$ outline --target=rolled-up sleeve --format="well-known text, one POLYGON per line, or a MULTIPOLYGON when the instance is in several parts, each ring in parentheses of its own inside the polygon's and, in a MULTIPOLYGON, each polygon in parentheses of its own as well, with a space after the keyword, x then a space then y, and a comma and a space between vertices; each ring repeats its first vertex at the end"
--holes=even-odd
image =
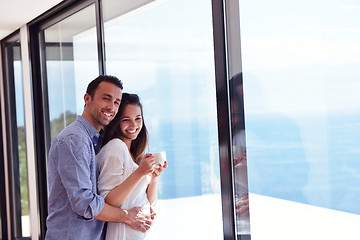
POLYGON ((97 194, 96 185, 96 161, 94 151, 88 141, 84 141, 81 137, 74 135, 70 135, 60 141, 57 146, 57 152, 59 159, 57 168, 62 183, 65 189, 71 208, 78 216, 88 220, 94 219, 102 210, 104 206, 104 200, 101 196, 97 194))

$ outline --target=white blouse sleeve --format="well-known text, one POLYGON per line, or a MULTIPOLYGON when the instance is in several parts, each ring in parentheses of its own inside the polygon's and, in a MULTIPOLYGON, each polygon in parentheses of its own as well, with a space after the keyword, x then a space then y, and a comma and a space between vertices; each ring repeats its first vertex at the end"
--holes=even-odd
POLYGON ((101 196, 105 198, 110 191, 120 184, 125 180, 125 172, 126 158, 128 154, 128 150, 121 140, 115 139, 109 142, 103 147, 97 156, 97 160, 100 173, 98 180, 98 191, 101 196))

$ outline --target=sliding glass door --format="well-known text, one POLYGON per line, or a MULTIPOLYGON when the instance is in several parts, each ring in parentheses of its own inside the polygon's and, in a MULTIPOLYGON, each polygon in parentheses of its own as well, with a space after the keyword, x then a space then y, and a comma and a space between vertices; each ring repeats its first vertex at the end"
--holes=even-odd
MULTIPOLYGON (((219 239, 223 238, 223 227, 218 138, 213 36, 212 25, 212 5, 210 1, 152 1, 148 0, 126 1, 105 0, 100 2, 96 1, 82 1, 73 9, 59 13, 30 28, 37 31, 36 36, 39 41, 41 88, 34 90, 43 96, 37 100, 44 107, 36 113, 44 116, 44 124, 36 126, 45 134, 45 147, 40 149, 43 155, 39 160, 39 167, 46 171, 45 163, 51 139, 74 119, 77 114, 81 114, 83 109, 83 98, 88 83, 100 74, 116 75, 124 84, 124 92, 138 93, 144 105, 144 113, 150 136, 149 152, 165 151, 169 165, 159 184, 159 199, 157 203, 157 220, 150 233, 157 239, 219 239), (179 232, 179 225, 185 230, 179 232)), ((44 181, 44 176, 38 176, 44 181)), ((44 140, 38 139, 39 143, 44 140)))
POLYGON ((211 1, 171 0, 167 1, 151 0, 125 1, 103 0, 103 5, 106 69, 108 74, 118 76, 124 83, 124 92, 137 93, 143 101, 144 115, 150 137, 149 152, 166 151, 169 166, 160 179, 159 198, 157 205, 157 220, 149 234, 155 239, 222 239, 222 205, 221 200, 216 98, 211 1))
MULTIPOLYGON (((4 75, 5 105, 6 118, 7 150, 7 167, 9 179, 7 179, 9 186, 10 213, 12 232, 13 236, 19 239, 26 237, 30 237, 29 198, 28 187, 27 158, 25 136, 25 122, 23 86, 22 70, 21 51, 19 38, 19 34, 16 33, 2 41, 2 50, 4 75)), ((5 201, 4 197, 1 201, 5 201)))
POLYGON ((360 140, 360 86, 359 31, 358 4, 353 1, 261 1, 240 0, 240 17, 242 68, 244 92, 246 143, 250 207, 251 236, 253 240, 270 239, 341 239, 354 240, 359 238, 360 208, 357 202, 360 196, 360 156, 359 152, 360 140))
POLYGON ((43 37, 42 45, 45 50, 43 53, 46 72, 44 79, 44 83, 47 87, 48 110, 50 125, 50 140, 65 127, 70 123, 75 120, 77 114, 81 114, 83 109, 83 96, 86 91, 87 84, 99 75, 97 45, 96 20, 95 4, 92 4, 63 19, 45 28, 41 33, 43 37))

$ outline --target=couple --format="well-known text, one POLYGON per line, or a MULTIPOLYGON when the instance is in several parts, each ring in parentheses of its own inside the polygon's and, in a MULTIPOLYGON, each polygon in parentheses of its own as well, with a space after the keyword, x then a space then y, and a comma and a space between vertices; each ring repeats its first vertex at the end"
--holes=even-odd
POLYGON ((147 143, 147 133, 143 118, 142 106, 137 95, 133 94, 122 93, 123 85, 117 77, 101 75, 89 84, 84 98, 85 104, 83 114, 61 132, 53 139, 49 154, 48 167, 48 175, 49 193, 47 227, 46 239, 104 239, 106 234, 106 239, 145 239, 147 231, 150 227, 155 215, 152 211, 151 206, 156 200, 157 182, 158 178, 167 165, 156 165, 154 157, 150 154, 144 154, 147 143), (106 229, 105 222, 109 222, 106 229), (105 133, 103 129, 107 125, 105 133))

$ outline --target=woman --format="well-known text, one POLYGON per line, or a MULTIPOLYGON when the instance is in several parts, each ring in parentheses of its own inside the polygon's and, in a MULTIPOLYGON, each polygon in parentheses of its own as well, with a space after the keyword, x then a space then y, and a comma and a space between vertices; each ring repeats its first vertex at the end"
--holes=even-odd
MULTIPOLYGON (((144 154, 148 142, 146 127, 144 123, 142 107, 139 98, 136 94, 123 93, 122 100, 117 115, 105 129, 104 142, 103 147, 97 156, 97 160, 100 171, 98 182, 98 186, 99 194, 104 197, 106 202, 111 205, 120 207, 123 209, 130 209, 134 207, 141 207, 144 214, 151 215, 151 205, 153 205, 157 197, 157 184, 158 178, 167 165, 166 161, 163 166, 160 165, 156 166, 154 157, 150 154, 144 154)), ((117 240, 130 240, 145 239, 146 233, 134 230, 124 223, 108 223, 106 237, 106 239, 117 240)))

